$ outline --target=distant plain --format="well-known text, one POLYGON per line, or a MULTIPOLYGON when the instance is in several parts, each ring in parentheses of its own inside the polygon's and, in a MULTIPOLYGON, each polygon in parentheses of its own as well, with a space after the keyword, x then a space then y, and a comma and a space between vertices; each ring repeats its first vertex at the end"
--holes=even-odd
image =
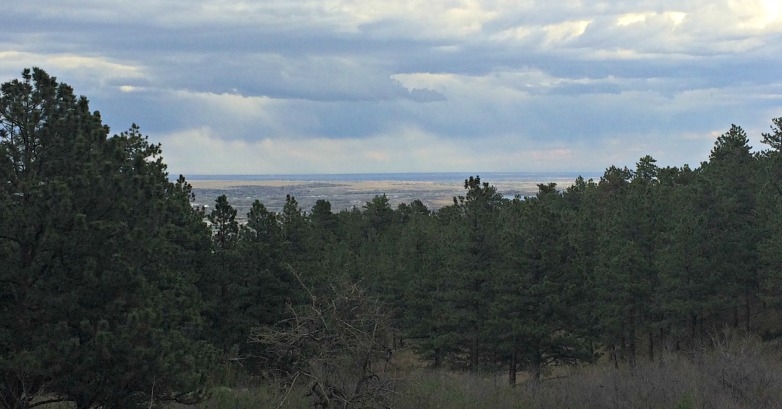
MULTIPOLYGON (((470 176, 452 173, 415 174, 405 174, 309 175, 260 175, 256 176, 248 175, 200 175, 188 178, 196 197, 195 204, 211 206, 217 197, 224 194, 233 207, 237 209, 240 218, 245 215, 254 201, 259 200, 271 211, 280 211, 285 203, 286 195, 294 196, 302 210, 309 211, 318 199, 331 202, 332 211, 337 212, 355 207, 360 209, 375 196, 386 195, 393 209, 400 204, 420 200, 432 211, 453 203, 453 197, 464 194, 464 180, 470 176)), ((489 173, 481 179, 496 187, 499 193, 508 198, 533 195, 537 192, 539 183, 556 183, 559 188, 565 188, 571 185, 579 174, 573 173, 489 173)), ((596 177, 592 174, 583 174, 585 178, 596 177)))

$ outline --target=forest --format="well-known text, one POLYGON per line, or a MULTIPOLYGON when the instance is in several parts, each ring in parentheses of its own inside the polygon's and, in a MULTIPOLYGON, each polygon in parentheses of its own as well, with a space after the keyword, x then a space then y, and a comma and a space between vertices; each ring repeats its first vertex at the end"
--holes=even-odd
POLYGON ((175 407, 197 404, 232 387, 237 378, 277 387, 285 400, 322 408, 397 407, 403 383, 387 369, 403 352, 421 366, 454 374, 503 374, 505 387, 535 385, 557 377, 562 368, 601 365, 623 370, 702 349, 730 331, 772 346, 782 334, 782 118, 772 119, 769 132, 761 135, 764 149, 754 151, 745 130, 735 124, 717 138, 708 158, 697 166, 659 167, 651 156, 641 157, 633 168, 610 166, 599 180, 576 179, 570 187, 541 184, 535 196, 506 199, 478 175, 465 177, 463 194, 434 212, 417 200, 392 208, 384 194, 358 208, 337 212, 324 200, 305 210, 289 195, 281 212, 272 212, 257 200, 242 223, 224 195, 207 210, 190 205, 195 197, 184 176, 170 182, 160 145, 152 144, 136 125, 113 136, 86 99, 39 68, 25 69, 21 78, 3 84, 0 93, 0 399, 0 409, 20 409, 65 404, 78 409, 175 407))

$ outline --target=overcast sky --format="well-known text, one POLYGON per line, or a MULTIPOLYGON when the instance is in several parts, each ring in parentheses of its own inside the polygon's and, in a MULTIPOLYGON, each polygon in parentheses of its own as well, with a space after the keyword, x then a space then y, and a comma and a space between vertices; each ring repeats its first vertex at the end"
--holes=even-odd
POLYGON ((601 171, 611 164, 633 167, 638 158, 649 153, 662 165, 698 164, 707 158, 715 138, 734 123, 747 129, 756 150, 773 117, 782 116, 782 0, 291 0, 225 1, 92 0, 88 1, 32 0, 4 4, 0 40, 0 81, 18 78, 23 67, 39 66, 88 97, 115 134, 135 123, 155 142, 161 142, 171 174, 257 174, 458 171, 601 171))

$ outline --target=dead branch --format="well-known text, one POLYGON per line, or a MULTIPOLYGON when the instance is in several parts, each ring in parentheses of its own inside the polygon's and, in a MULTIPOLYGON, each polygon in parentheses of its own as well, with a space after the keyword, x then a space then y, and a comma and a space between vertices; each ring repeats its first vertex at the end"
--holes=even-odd
POLYGON ((372 369, 375 361, 387 361, 393 341, 389 315, 378 300, 366 295, 360 287, 351 283, 337 283, 330 286, 329 293, 316 295, 308 289, 298 275, 294 275, 310 296, 310 303, 298 306, 288 305, 290 317, 272 327, 253 328, 250 342, 262 344, 266 348, 270 361, 289 366, 282 373, 295 374, 291 385, 301 374, 309 380, 309 394, 315 407, 326 408, 338 407, 347 408, 359 407, 363 408, 386 407, 389 393, 393 393, 393 384, 372 369))

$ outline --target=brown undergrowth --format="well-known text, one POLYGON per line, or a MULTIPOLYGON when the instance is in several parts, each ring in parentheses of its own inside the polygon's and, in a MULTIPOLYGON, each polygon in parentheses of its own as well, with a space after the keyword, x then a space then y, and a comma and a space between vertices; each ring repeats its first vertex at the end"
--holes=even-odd
MULTIPOLYGON (((509 387, 503 374, 477 374, 424 368, 409 351, 396 354, 386 376, 394 381, 394 387, 383 404, 389 407, 404 409, 453 408, 521 408, 538 409, 571 408, 673 408, 677 409, 700 408, 730 409, 737 408, 778 408, 782 402, 782 360, 777 346, 746 336, 724 335, 710 340, 702 347, 694 351, 665 354, 653 362, 642 360, 633 368, 623 366, 617 369, 607 363, 574 368, 560 368, 543 381, 524 381, 515 387, 509 387)), ((197 408, 306 408, 310 401, 302 398, 307 392, 303 386, 291 388, 263 384, 244 388, 219 388, 208 401, 203 402, 197 408)))

